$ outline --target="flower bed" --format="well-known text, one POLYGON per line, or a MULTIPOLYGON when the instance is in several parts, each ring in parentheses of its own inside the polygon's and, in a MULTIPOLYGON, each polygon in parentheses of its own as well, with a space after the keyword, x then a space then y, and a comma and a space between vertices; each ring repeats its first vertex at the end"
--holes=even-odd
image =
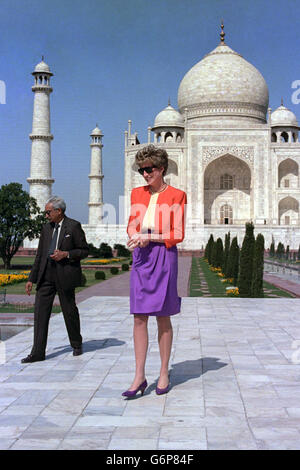
POLYGON ((30 271, 21 271, 23 272, 17 274, 13 273, 7 274, 0 274, 0 286, 4 286, 11 285, 21 282, 22 282, 28 279, 28 275, 30 271))
POLYGON ((84 263, 91 263, 104 264, 108 264, 114 262, 118 262, 122 260, 119 258, 110 258, 108 259, 97 259, 85 260, 84 263))

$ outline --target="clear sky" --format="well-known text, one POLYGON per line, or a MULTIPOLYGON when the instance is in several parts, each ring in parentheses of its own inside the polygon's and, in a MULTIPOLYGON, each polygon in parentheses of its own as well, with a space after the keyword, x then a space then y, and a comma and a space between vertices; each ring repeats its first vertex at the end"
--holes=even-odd
POLYGON ((291 86, 295 80, 300 80, 300 34, 300 0, 33 0, 0 0, 0 79, 6 85, 6 104, 0 104, 0 185, 15 181, 22 183, 24 189, 30 190, 26 179, 29 175, 31 143, 28 136, 32 127, 33 94, 31 90, 33 83, 32 71, 43 55, 53 74, 51 102, 52 159, 53 193, 65 198, 68 208, 68 215, 84 223, 88 222, 90 147, 90 133, 97 123, 104 134, 103 143, 104 202, 116 205, 124 189, 124 133, 131 118, 133 132, 137 131, 140 143, 147 142, 147 127, 153 125, 155 116, 167 105, 169 97, 172 105, 177 109, 177 92, 181 79, 190 68, 219 44, 220 20, 224 19, 226 43, 251 63, 262 73, 269 87, 270 107, 275 110, 283 97, 284 105, 292 110, 300 121, 300 106, 292 103, 291 98, 294 91, 291 86))

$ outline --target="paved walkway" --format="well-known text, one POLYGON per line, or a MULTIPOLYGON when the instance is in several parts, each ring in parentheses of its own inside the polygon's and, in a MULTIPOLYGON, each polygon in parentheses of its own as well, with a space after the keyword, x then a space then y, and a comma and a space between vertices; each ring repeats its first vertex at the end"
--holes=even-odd
POLYGON ((291 280, 286 276, 282 274, 276 274, 264 273, 264 280, 274 285, 279 288, 281 288, 289 292, 299 298, 300 298, 300 283, 295 280, 291 280))
POLYGON ((120 394, 131 384, 134 368, 132 332, 132 318, 129 314, 129 297, 90 297, 79 304, 84 341, 84 355, 74 358, 68 340, 62 316, 58 315, 51 319, 46 361, 32 364, 21 364, 20 359, 29 353, 32 339, 32 329, 27 330, 1 344, 2 359, 7 358, 0 368, 0 449, 219 449, 300 449, 300 299, 259 299, 183 298, 182 313, 173 317, 174 341, 170 364, 171 390, 166 396, 155 395, 155 386, 159 371, 159 357, 156 322, 153 318, 149 320, 149 351, 147 363, 147 377, 149 385, 144 396, 133 400, 124 399, 120 394))

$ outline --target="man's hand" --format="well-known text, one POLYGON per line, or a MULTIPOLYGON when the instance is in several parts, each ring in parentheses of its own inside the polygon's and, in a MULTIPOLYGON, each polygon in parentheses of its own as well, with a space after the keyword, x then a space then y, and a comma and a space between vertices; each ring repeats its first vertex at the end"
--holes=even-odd
POLYGON ((54 251, 53 255, 50 256, 50 258, 57 262, 67 257, 68 256, 68 252, 67 251, 55 250, 54 251))
POLYGON ((31 294, 33 283, 29 281, 28 281, 25 286, 26 293, 29 295, 31 294))

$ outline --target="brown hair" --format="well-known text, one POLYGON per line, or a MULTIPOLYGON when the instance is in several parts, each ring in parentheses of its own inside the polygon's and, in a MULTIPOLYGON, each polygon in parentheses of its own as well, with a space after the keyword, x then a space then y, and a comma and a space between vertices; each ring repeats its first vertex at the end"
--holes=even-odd
POLYGON ((168 155, 165 149, 155 147, 152 143, 151 145, 146 146, 137 152, 135 159, 136 164, 140 166, 144 161, 149 160, 155 167, 159 168, 164 167, 163 175, 164 177, 166 173, 168 168, 168 155))

